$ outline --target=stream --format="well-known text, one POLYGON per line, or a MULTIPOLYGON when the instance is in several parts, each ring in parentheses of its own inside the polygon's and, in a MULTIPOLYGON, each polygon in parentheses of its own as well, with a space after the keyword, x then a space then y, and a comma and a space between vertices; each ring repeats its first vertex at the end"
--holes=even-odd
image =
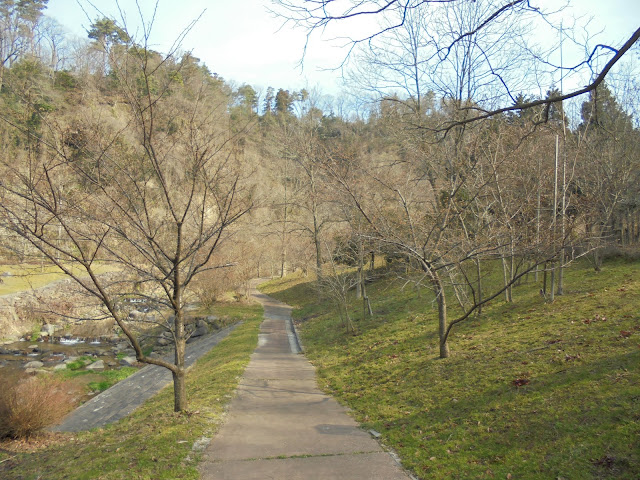
POLYGON ((29 362, 38 361, 44 364, 43 368, 54 367, 76 357, 86 356, 91 357, 95 360, 103 360, 106 369, 114 368, 120 366, 116 355, 120 351, 126 349, 127 345, 103 338, 45 337, 37 341, 21 340, 0 346, 0 368, 23 368, 29 362))

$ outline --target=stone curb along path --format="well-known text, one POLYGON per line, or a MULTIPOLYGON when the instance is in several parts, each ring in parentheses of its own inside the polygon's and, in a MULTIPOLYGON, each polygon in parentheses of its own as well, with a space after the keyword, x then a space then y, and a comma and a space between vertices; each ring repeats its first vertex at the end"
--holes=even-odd
MULTIPOLYGON (((74 432, 87 430, 112 423, 125 417, 150 398, 172 382, 172 374, 168 369, 154 365, 147 365, 130 376, 88 401, 72 412, 58 425, 51 429, 55 431, 64 432, 74 432)), ((188 368, 199 358, 208 352, 231 332, 238 324, 230 326, 187 345, 185 356, 185 364, 188 368)))
POLYGON ((299 346, 291 326, 290 307, 254 290, 251 295, 264 306, 265 316, 259 336, 259 341, 239 385, 236 396, 231 402, 226 421, 205 451, 199 468, 202 480, 220 480, 283 479, 292 480, 335 479, 356 480, 360 479, 405 480, 410 478, 386 451, 348 415, 346 409, 317 388, 315 369, 303 355, 298 354, 299 346))

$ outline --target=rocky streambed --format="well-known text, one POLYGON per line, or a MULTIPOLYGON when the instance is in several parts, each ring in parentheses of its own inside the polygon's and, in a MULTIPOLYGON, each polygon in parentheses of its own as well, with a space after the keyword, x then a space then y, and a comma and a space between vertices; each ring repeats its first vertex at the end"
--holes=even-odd
POLYGON ((65 369, 71 362, 80 362, 85 365, 76 363, 73 369, 82 368, 99 371, 107 369, 118 368, 123 365, 132 365, 136 363, 134 354, 128 343, 118 339, 100 338, 54 337, 45 337, 34 342, 26 339, 0 345, 0 367, 24 368, 29 372, 46 371, 65 369))
MULTIPOLYGON (((2 368, 11 368, 24 369, 30 373, 41 373, 70 368, 100 371, 119 368, 123 366, 138 366, 135 353, 126 338, 116 335, 97 337, 80 337, 69 335, 58 336, 59 330, 55 325, 45 325, 39 338, 34 341, 29 336, 0 343, 0 375, 2 368)), ((152 351, 151 355, 163 356, 172 351, 172 341, 170 332, 157 332, 141 336, 143 348, 148 351, 152 351)), ((192 318, 186 328, 190 335, 189 343, 220 328, 216 316, 192 318)))

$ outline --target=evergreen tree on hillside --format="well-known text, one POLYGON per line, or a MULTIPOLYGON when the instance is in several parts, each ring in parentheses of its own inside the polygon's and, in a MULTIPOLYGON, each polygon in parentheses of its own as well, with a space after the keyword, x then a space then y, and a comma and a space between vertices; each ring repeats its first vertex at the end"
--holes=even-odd
POLYGON ((16 61, 27 54, 35 54, 34 35, 36 27, 42 16, 43 12, 47 6, 48 0, 0 0, 0 85, 1 87, 5 68, 9 67, 16 61))
POLYGON ((288 90, 279 89, 275 97, 275 112, 280 115, 284 114, 288 114, 292 112, 294 102, 295 98, 288 90))
POLYGON ((597 128, 610 133, 628 131, 633 128, 631 117, 620 106, 607 84, 603 83, 589 94, 589 99, 582 104, 581 111, 581 116, 582 122, 580 126, 582 130, 589 128, 597 128))
POLYGON ((268 87, 266 93, 264 101, 263 114, 266 116, 272 114, 274 110, 274 99, 275 99, 273 87, 268 87))

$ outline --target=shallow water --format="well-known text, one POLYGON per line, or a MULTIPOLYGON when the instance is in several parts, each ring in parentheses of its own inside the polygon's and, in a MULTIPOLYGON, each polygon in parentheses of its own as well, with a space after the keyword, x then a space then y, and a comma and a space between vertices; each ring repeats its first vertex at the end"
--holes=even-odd
POLYGON ((71 357, 89 356, 104 360, 106 364, 110 362, 117 363, 113 343, 96 339, 64 338, 52 340, 45 336, 45 339, 35 342, 23 340, 0 346, 0 367, 21 367, 29 361, 43 361, 45 367, 50 367, 63 362, 71 357))

